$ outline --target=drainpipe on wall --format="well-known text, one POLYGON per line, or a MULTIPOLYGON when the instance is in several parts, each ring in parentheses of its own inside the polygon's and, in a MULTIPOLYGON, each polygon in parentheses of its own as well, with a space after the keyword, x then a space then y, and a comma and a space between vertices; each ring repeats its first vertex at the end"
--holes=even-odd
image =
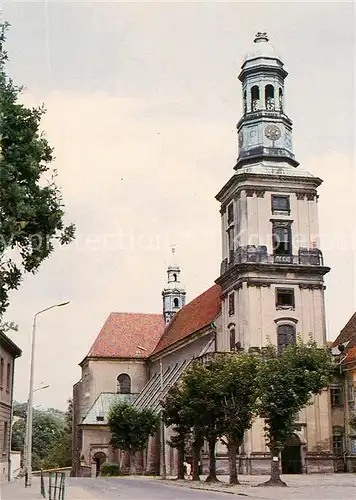
POLYGON ((11 466, 11 450, 12 446, 11 445, 12 439, 13 417, 14 402, 13 400, 14 376, 15 358, 13 358, 12 363, 12 370, 11 387, 11 391, 10 395, 11 401, 10 418, 10 422, 8 436, 8 481, 11 481, 11 473, 12 475, 11 466))

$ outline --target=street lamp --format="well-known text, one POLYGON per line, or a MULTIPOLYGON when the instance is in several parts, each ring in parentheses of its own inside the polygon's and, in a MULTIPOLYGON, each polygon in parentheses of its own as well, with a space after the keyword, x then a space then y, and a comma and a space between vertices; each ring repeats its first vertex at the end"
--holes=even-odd
POLYGON ((32 336, 31 354, 30 365, 30 384, 28 402, 28 407, 26 425, 27 448, 26 449, 26 464, 25 487, 31 487, 32 469, 32 432, 33 410, 33 396, 34 390, 33 386, 34 382, 34 364, 35 346, 36 324, 37 316, 45 312, 57 307, 61 307, 70 303, 67 300, 66 302, 55 304, 42 310, 38 312, 34 315, 33 323, 32 336))
MULTIPOLYGON (((163 419, 161 414, 161 421, 160 419, 161 429, 161 437, 160 441, 161 449, 161 455, 162 463, 161 461, 162 469, 162 479, 166 479, 166 467, 165 446, 165 428, 163 419)), ((162 359, 159 360, 160 366, 160 387, 161 399, 163 399, 163 390, 164 386, 163 381, 163 366, 162 359)), ((137 348, 147 352, 147 349, 143 347, 138 345, 137 348)))

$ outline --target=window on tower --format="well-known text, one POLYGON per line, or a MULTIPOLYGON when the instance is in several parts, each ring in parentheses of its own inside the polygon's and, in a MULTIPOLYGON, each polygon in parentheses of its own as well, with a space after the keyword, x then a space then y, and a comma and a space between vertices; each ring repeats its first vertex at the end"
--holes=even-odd
POLYGON ((251 95, 252 111, 256 111, 259 109, 260 91, 259 87, 256 85, 254 85, 251 89, 251 95))
POLYGON ((291 225, 286 221, 272 221, 273 224, 272 233, 273 253, 275 262, 284 263, 292 263, 292 244, 291 225))
POLYGON ((271 199, 272 209, 272 214, 275 215, 290 215, 290 197, 287 195, 272 195, 271 199))
POLYGON ((228 234, 228 248, 229 254, 228 259, 229 263, 233 263, 234 259, 234 228, 233 226, 229 228, 227 232, 228 234))
POLYGON ((173 281, 177 282, 177 274, 175 273, 173 273, 173 281))
POLYGON ((279 88, 279 107, 282 112, 283 110, 283 92, 281 88, 279 88))
POLYGON ((230 351, 235 351, 236 349, 236 335, 235 330, 233 327, 230 331, 230 351))
POLYGON ((234 293, 231 293, 229 296, 229 316, 230 316, 234 315, 235 311, 235 300, 234 293))
POLYGON ((294 289, 278 288, 276 290, 276 309, 279 310, 295 310, 295 306, 294 289))
POLYGON ((179 307, 179 300, 178 298, 174 298, 173 303, 174 303, 174 307, 176 308, 179 307))
POLYGON ((296 330, 294 325, 286 324, 282 324, 277 327, 277 347, 278 353, 281 353, 286 346, 288 345, 296 342, 296 330))
POLYGON ((274 89, 273 85, 269 84, 265 86, 265 108, 268 110, 274 110, 275 108, 275 102, 274 89))
POLYGON ((231 203, 228 205, 227 212, 227 220, 228 224, 231 224, 234 220, 234 208, 233 203, 231 203))

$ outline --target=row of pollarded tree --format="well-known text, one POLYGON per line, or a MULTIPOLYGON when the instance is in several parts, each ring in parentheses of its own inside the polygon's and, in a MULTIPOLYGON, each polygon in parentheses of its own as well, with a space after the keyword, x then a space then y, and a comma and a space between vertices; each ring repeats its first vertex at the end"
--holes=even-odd
POLYGON ((173 426, 175 433, 172 444, 177 447, 179 458, 179 477, 183 477, 183 466, 182 462, 188 437, 192 439, 193 463, 192 480, 199 480, 198 463, 203 440, 207 441, 209 449, 209 474, 206 481, 217 481, 216 470, 215 449, 217 441, 221 440, 227 447, 229 458, 231 484, 238 484, 236 458, 246 431, 251 428, 253 421, 256 417, 263 418, 265 425, 266 441, 271 453, 271 476, 267 484, 284 484, 280 477, 280 467, 279 456, 285 444, 295 429, 295 424, 300 410, 310 403, 312 396, 321 392, 331 381, 334 369, 333 361, 328 350, 311 341, 304 343, 299 339, 297 343, 288 345, 280 354, 271 344, 258 356, 242 352, 235 354, 228 353, 216 355, 208 364, 195 362, 179 383, 172 388, 163 404, 164 410, 163 414, 166 424, 173 426))
MULTIPOLYGON (((189 441, 193 455, 192 480, 199 480, 199 468, 200 452, 205 439, 209 445, 209 474, 206 481, 217 481, 215 452, 216 444, 219 439, 228 449, 230 472, 230 484, 238 484, 237 467, 237 456, 246 431, 251 428, 254 419, 258 417, 264 420, 267 445, 271 453, 271 478, 264 484, 271 485, 285 485, 280 476, 280 453, 295 429, 296 420, 301 409, 309 404, 313 396, 319 393, 328 386, 333 376, 334 368, 332 358, 328 350, 311 341, 304 343, 300 339, 294 344, 290 344, 279 354, 273 345, 266 346, 261 355, 250 354, 245 352, 216 354, 207 364, 195 361, 179 381, 171 388, 162 404, 164 421, 167 426, 172 426, 174 433, 170 444, 178 450, 178 479, 184 479, 184 458, 189 441)), ((149 410, 140 410, 129 405, 118 405, 111 408, 109 419, 111 434, 111 444, 116 448, 129 451, 132 458, 136 452, 145 448, 150 435, 154 435, 158 427, 158 418, 149 410)))

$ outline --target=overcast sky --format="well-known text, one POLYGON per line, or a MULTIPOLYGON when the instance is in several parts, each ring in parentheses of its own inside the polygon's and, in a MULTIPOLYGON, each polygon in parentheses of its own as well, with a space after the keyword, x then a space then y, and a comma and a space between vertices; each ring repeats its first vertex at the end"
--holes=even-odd
POLYGON ((4 16, 12 25, 8 38, 9 72, 16 82, 26 86, 25 102, 36 105, 44 102, 48 110, 42 127, 55 149, 59 185, 63 190, 67 220, 77 224, 77 240, 69 247, 61 248, 44 264, 37 275, 26 277, 20 290, 12 293, 7 318, 19 323, 19 331, 11 336, 24 351, 17 365, 15 397, 23 402, 28 392, 30 332, 34 312, 58 302, 70 299, 71 305, 45 313, 38 320, 35 384, 48 383, 52 388, 36 393, 35 404, 65 408, 74 383, 80 378, 79 362, 83 359, 109 313, 113 311, 160 312, 170 246, 177 243, 183 278, 190 300, 210 286, 218 276, 221 257, 219 207, 214 197, 232 174, 237 153, 236 124, 241 114, 241 88, 237 77, 243 56, 251 47, 255 33, 260 30, 267 31, 289 74, 286 83, 287 112, 294 124, 294 150, 300 166, 325 179, 319 193, 321 244, 326 262, 333 269, 326 280, 328 338, 334 338, 355 309, 355 240, 354 103, 354 15, 352 3, 193 2, 139 3, 68 1, 57 2, 3 2, 4 16))

